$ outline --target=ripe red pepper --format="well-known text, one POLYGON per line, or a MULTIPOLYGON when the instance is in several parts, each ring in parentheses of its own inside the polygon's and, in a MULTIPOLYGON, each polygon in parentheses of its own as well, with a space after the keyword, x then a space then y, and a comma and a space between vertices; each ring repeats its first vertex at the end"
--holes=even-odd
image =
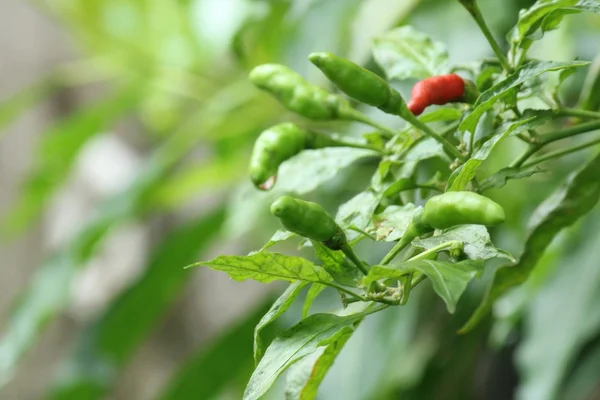
POLYGON ((415 115, 419 115, 423 112, 425 108, 431 105, 443 105, 450 102, 463 102, 472 103, 479 96, 473 83, 455 74, 445 74, 424 79, 416 83, 411 93, 411 100, 407 105, 410 111, 415 115))

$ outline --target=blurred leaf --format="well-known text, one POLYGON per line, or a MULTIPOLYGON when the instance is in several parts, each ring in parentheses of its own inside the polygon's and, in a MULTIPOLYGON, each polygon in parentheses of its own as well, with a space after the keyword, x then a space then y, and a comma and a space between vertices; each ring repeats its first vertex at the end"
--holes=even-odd
POLYGON ((36 164, 27 181, 21 195, 3 222, 3 229, 5 234, 12 234, 20 232, 30 224, 42 210, 46 202, 62 182, 66 179, 79 151, 90 138, 99 133, 117 119, 136 105, 141 96, 141 86, 138 81, 133 84, 120 88, 113 94, 94 104, 77 111, 52 127, 44 133, 35 158, 36 164))
POLYGON ((422 207, 416 207, 414 204, 410 203, 403 206, 397 206, 395 205, 389 206, 381 213, 374 216, 372 224, 367 230, 369 232, 374 232, 377 240, 389 241, 395 241, 400 239, 404 234, 413 216, 422 207))
POLYGON ((410 26, 404 26, 395 29, 375 39, 373 52, 375 59, 385 72, 388 79, 400 79, 415 78, 422 79, 448 72, 449 67, 448 58, 448 53, 444 44, 434 41, 427 35, 410 26))
POLYGON ((287 400, 314 400, 317 396, 319 386, 325 377, 335 360, 354 331, 351 327, 346 327, 337 335, 337 338, 325 347, 318 348, 314 353, 305 357, 291 367, 288 373, 285 394, 287 400))
POLYGON ((319 242, 311 241, 317 257, 321 262, 324 269, 333 277, 335 281, 349 287, 356 287, 357 283, 361 276, 361 273, 355 265, 350 263, 345 257, 343 252, 339 251, 335 251, 330 249, 319 242))
POLYGON ((208 244, 224 219, 223 209, 219 209, 170 233, 152 256, 142 276, 132 285, 116 298, 102 315, 86 327, 82 333, 72 355, 63 365, 50 397, 54 399, 85 399, 101 398, 118 377, 120 367, 124 365, 175 299, 181 294, 181 290, 190 278, 190 274, 183 270, 184 266, 193 260, 199 251, 208 244))
POLYGON ((208 347, 202 345, 176 372, 158 398, 165 400, 198 399, 208 399, 215 398, 232 380, 237 378, 242 373, 252 368, 251 340, 252 332, 257 321, 266 310, 271 300, 271 296, 267 296, 266 301, 262 301, 258 306, 248 311, 244 318, 236 322, 234 326, 229 327, 226 332, 220 334, 208 347))
POLYGON ((508 126, 501 127, 501 132, 493 136, 485 142, 482 145, 471 157, 467 162, 463 164, 453 172, 448 181, 448 191, 462 191, 466 189, 470 181, 475 177, 477 169, 490 155, 497 144, 501 143, 504 139, 512 134, 516 135, 522 132, 536 127, 547 121, 546 116, 540 117, 530 117, 512 123, 508 126))
POLYGON ((308 283, 303 281, 298 281, 291 284, 277 300, 272 305, 266 314, 259 321, 254 330, 254 361, 257 366, 264 353, 264 345, 260 334, 263 328, 278 318, 287 311, 297 297, 308 283))
POLYGON ((465 118, 461 122, 458 128, 458 131, 474 133, 479 120, 484 113, 498 103, 503 101, 513 93, 519 86, 527 81, 550 71, 557 71, 586 66, 589 62, 574 61, 570 62, 536 61, 532 60, 509 76, 504 80, 482 93, 475 104, 472 112, 465 118))
POLYGON ((501 188, 505 186, 508 180, 515 179, 521 179, 529 177, 537 173, 546 172, 538 166, 530 166, 532 167, 518 168, 509 168, 511 167, 504 168, 485 179, 480 184, 480 191, 483 192, 490 189, 501 188))
POLYGON ((420 272, 427 276, 432 282, 435 292, 443 299, 447 306, 448 312, 454 313, 458 301, 465 290, 469 282, 476 277, 481 275, 483 267, 483 262, 479 261, 467 260, 456 263, 428 260, 418 260, 392 264, 388 267, 380 266, 373 266, 370 270, 368 275, 364 279, 364 284, 368 285, 373 282, 384 279, 399 279, 408 273, 413 272, 420 272))
POLYGON ((598 372, 600 369, 600 346, 596 346, 590 351, 586 351, 581 360, 567 380, 564 384, 564 389, 560 395, 560 398, 575 400, 588 400, 593 399, 594 393, 597 393, 598 387, 598 372))
POLYGON ((34 107, 35 105, 43 100, 58 88, 55 82, 55 77, 53 73, 50 76, 40 79, 0 102, 0 131, 7 127, 24 113, 34 107))
POLYGON ((411 243, 415 247, 421 248, 428 250, 447 242, 452 241, 458 241, 463 243, 463 252, 469 259, 476 260, 487 260, 495 258, 505 258, 515 263, 515 259, 507 252, 496 248, 492 243, 486 227, 481 225, 462 225, 445 231, 440 235, 424 239, 417 238, 411 243))
POLYGON ((322 268, 301 257, 289 256, 276 253, 260 252, 249 256, 220 256, 208 261, 203 261, 191 265, 188 267, 205 266, 215 270, 223 271, 229 274, 234 280, 241 281, 248 279, 252 279, 261 282, 266 283, 278 280, 283 280, 289 282, 300 280, 327 284, 333 281, 330 275, 322 268))
POLYGON ((302 310, 302 320, 308 317, 313 303, 319 295, 327 286, 322 284, 317 283, 313 283, 310 288, 306 296, 304 304, 302 310))
POLYGON ((348 334, 348 328, 363 318, 364 312, 346 316, 339 316, 332 314, 315 314, 308 317, 276 337, 267 350, 263 358, 251 377, 243 397, 244 400, 256 400, 264 395, 280 374, 293 364, 308 355, 313 353, 319 347, 328 345, 336 341, 341 337, 348 334))
POLYGON ((525 282, 543 254, 556 235, 563 229, 573 224, 581 217, 589 212, 596 204, 600 196, 600 182, 597 178, 597 172, 600 167, 600 156, 599 154, 581 169, 575 172, 548 198, 538 207, 532 216, 533 224, 523 252, 517 264, 513 266, 501 268, 496 271, 493 281, 484 298, 469 320, 465 324, 461 330, 462 334, 472 329, 490 309, 493 303, 511 288, 525 282))
POLYGON ((507 40, 511 45, 509 52, 510 59, 515 65, 519 65, 524 56, 535 40, 541 39, 546 32, 556 29, 564 16, 568 14, 574 14, 587 11, 588 12, 600 13, 600 5, 597 1, 587 0, 539 0, 529 9, 519 13, 519 18, 517 23, 507 35, 507 40), (538 30, 542 30, 540 34, 536 36, 532 35, 538 30))
POLYGON ((339 147, 331 147, 322 149, 310 150, 305 150, 296 156, 285 162, 281 165, 275 189, 278 192, 289 192, 297 194, 309 193, 336 176, 339 171, 360 159, 370 157, 378 157, 378 153, 371 150, 339 147))
MULTIPOLYGON (((164 171, 151 163, 141 177, 125 191, 103 203, 98 209, 96 214, 84 228, 66 246, 38 268, 28 288, 20 297, 16 307, 5 327, 0 346, 0 375, 7 379, 14 373, 15 364, 36 338, 45 325, 68 303, 69 293, 68 288, 80 266, 92 256, 110 229, 119 223, 125 222, 142 211, 140 205, 150 189, 163 175, 164 171)), ((0 386, 6 382, 0 381, 0 386)))
MULTIPOLYGON (((595 223, 590 226, 575 254, 564 256, 560 267, 550 283, 544 287, 530 305, 525 321, 524 337, 518 349, 516 360, 522 378, 517 393, 517 399, 538 399, 574 398, 557 396, 561 385, 587 340, 597 336, 600 329, 600 313, 596 312, 600 298, 600 269, 598 265, 597 249, 600 245, 600 241, 597 232, 600 225, 595 217, 595 223)), ((598 374, 596 369, 595 379, 597 384, 598 374)))

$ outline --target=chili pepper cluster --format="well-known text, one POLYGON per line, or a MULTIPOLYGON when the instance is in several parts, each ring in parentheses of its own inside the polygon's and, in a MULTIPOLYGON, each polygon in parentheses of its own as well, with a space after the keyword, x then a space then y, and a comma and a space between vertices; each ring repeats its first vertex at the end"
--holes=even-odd
MULTIPOLYGON (((442 105, 455 102, 473 103, 479 95, 474 84, 456 74, 448 74, 430 77, 415 83, 408 105, 398 91, 393 88, 380 76, 352 62, 330 53, 321 52, 311 54, 308 59, 322 71, 339 90, 355 100, 378 108, 386 112, 409 118, 419 115, 430 105, 442 105)), ((259 88, 269 93, 288 109, 306 118, 314 120, 351 120, 369 123, 367 119, 354 109, 346 99, 309 83, 294 71, 285 66, 276 64, 265 64, 254 68, 250 74, 251 81, 259 88)), ((504 221, 505 215, 501 206, 489 199, 473 192, 447 192, 430 198, 421 209, 413 216, 404 236, 397 245, 400 249, 407 245, 415 238, 438 229, 443 229, 462 224, 496 225, 504 221)), ((262 132, 256 141, 251 158, 249 170, 251 179, 255 186, 262 190, 270 190, 275 184, 279 167, 282 163, 304 150, 335 146, 353 146, 353 144, 324 134, 304 129, 293 123, 288 122, 274 126, 262 132)), ((343 231, 334 220, 320 205, 283 195, 272 204, 271 213, 279 219, 286 230, 322 243, 331 249, 338 250, 346 246, 346 238, 343 231)))

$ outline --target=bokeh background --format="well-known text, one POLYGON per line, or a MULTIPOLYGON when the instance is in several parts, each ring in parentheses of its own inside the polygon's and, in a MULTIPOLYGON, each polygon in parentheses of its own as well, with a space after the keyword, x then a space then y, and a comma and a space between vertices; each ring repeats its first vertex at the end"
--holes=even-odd
MULTIPOLYGON (((322 129, 359 133, 365 128, 349 124, 310 124, 287 112, 273 100, 250 85, 246 75, 253 66, 268 62, 286 63, 314 83, 330 87, 306 58, 311 51, 331 51, 378 71, 369 53, 373 38, 396 26, 410 24, 447 45, 452 63, 464 65, 492 54, 485 39, 456 0, 4 0, 0 1, 0 207, 2 241, 0 251, 0 398, 10 400, 51 399, 239 399, 252 369, 252 327, 284 287, 232 281, 225 275, 202 269, 182 269, 185 265, 221 254, 243 254, 260 248, 278 226, 267 212, 272 195, 256 192, 247 181, 246 166, 253 142, 261 130, 286 119, 322 129)), ((455 333, 479 301, 489 277, 472 285, 452 317, 426 284, 417 290, 408 306, 371 316, 350 340, 321 388, 321 400, 451 399, 600 399, 600 235, 600 213, 596 211, 557 238, 530 280, 497 303, 495 321, 489 318, 470 334, 461 337, 455 333)), ((505 207, 510 217, 507 225, 492 232, 495 243, 519 255, 533 209, 588 155, 579 153, 547 165, 547 173, 512 183, 490 194, 505 207)), ((565 18, 561 27, 533 46, 532 56, 551 60, 594 59, 600 48, 600 17, 578 15, 565 18)), ((331 210, 363 188, 374 165, 363 163, 352 166, 306 197, 321 201, 331 210)), ((531 0, 480 0, 481 7, 493 31, 501 38, 516 21, 519 9, 533 4, 531 0)), ((520 148, 510 141, 485 166, 491 172, 506 165, 520 148)), ((586 70, 567 80, 562 95, 566 104, 575 104, 586 70)), ((329 312, 340 304, 334 293, 325 292, 315 307, 329 312)), ((270 332, 271 336, 300 317, 296 306, 270 332)), ((365 107, 370 116, 394 128, 402 122, 365 107)), ((267 397, 281 400, 283 378, 267 397)), ((396 86, 405 94, 414 82, 406 81, 396 86)), ((381 250, 359 249, 366 259, 381 250)), ((292 253, 295 246, 279 248, 292 253)))

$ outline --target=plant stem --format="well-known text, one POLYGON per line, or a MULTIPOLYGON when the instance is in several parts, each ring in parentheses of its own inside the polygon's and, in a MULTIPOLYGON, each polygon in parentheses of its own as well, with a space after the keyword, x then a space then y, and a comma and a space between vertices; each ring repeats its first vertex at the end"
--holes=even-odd
POLYGON ((422 252, 411 258, 407 260, 407 262, 421 260, 429 257, 439 252, 440 251, 444 250, 453 246, 459 245, 462 243, 461 242, 453 240, 451 241, 445 242, 439 245, 427 250, 422 252))
POLYGON ((347 119, 366 124, 371 126, 379 130, 384 134, 385 138, 390 139, 397 133, 386 127, 371 119, 364 114, 356 110, 352 109, 344 112, 341 116, 347 119))
POLYGON ((386 265, 390 263, 401 251, 411 243, 414 238, 407 238, 405 234, 396 244, 384 257, 380 263, 380 265, 386 265))
POLYGON ((462 161, 466 160, 465 156, 462 155, 459 150, 446 139, 442 136, 438 134, 428 126, 422 122, 409 111, 407 112, 400 112, 399 115, 401 117, 411 124, 419 129, 428 136, 434 139, 443 145, 445 151, 454 157, 462 161))
POLYGON ((543 156, 541 156, 527 163, 523 164, 522 168, 527 168, 549 160, 563 156, 592 146, 600 143, 600 139, 596 139, 586 143, 570 148, 549 153, 543 156))
POLYGON ((358 268, 364 275, 368 275, 368 270, 356 255, 350 246, 346 243, 344 243, 341 247, 340 249, 358 268))
POLYGON ((508 60, 490 30, 483 16, 476 0, 458 0, 472 16, 486 38, 504 70, 511 74, 512 68, 509 63, 508 60))
POLYGON ((590 111, 571 108, 560 108, 562 109, 556 110, 556 114, 560 116, 570 116, 584 118, 600 119, 600 112, 590 111))
POLYGON ((545 146, 553 142, 581 134, 600 129, 600 121, 593 121, 581 124, 565 129, 555 131, 541 137, 537 143, 532 143, 524 153, 509 166, 511 167, 521 167, 529 157, 545 146))
POLYGON ((368 301, 368 299, 353 292, 345 288, 334 283, 323 283, 331 287, 356 299, 358 299, 355 301, 368 301))

